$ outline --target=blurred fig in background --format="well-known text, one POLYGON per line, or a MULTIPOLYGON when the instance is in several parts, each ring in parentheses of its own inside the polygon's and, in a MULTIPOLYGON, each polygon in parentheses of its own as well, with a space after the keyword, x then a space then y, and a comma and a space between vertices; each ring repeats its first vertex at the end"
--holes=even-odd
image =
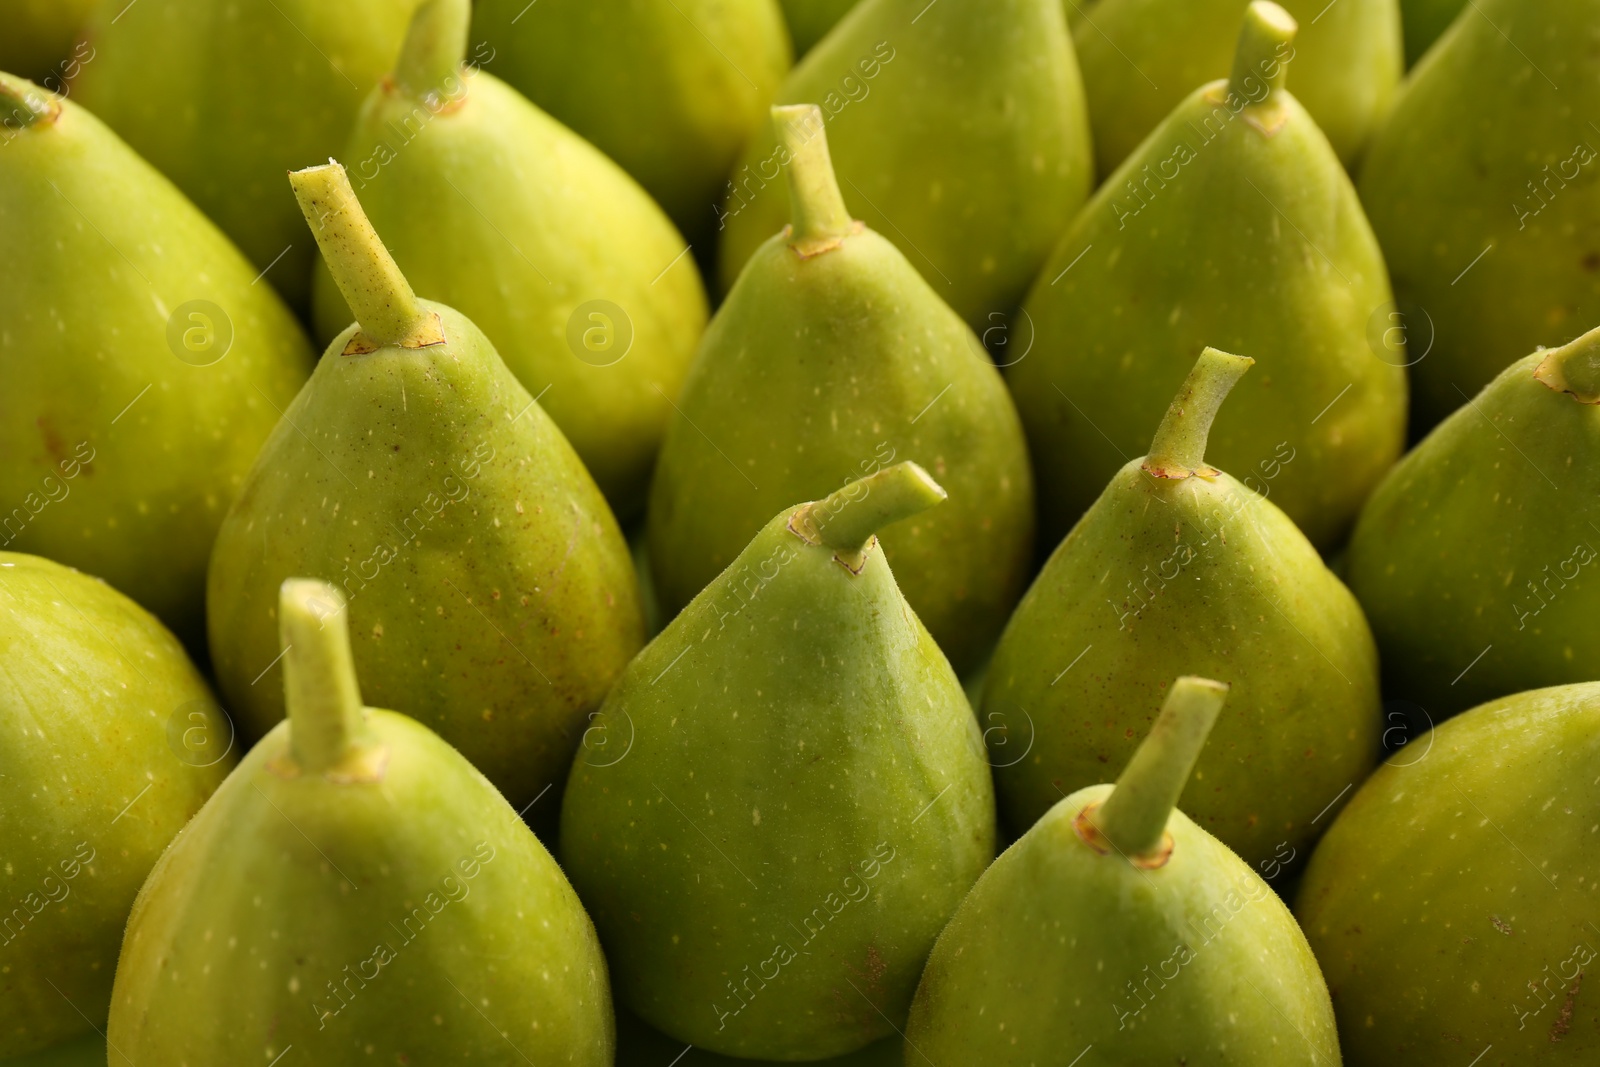
POLYGON ((342 149, 365 95, 394 64, 415 0, 138 0, 134 3, 105 1, 96 8, 86 36, 95 53, 71 83, 72 93, 189 196, 233 240, 298 311, 309 308, 311 270, 316 252, 282 177, 288 169, 328 158, 342 149))
POLYGON ((1502 370, 1537 345, 1558 346, 1600 322, 1600 129, 1600 50, 1594 46, 1600 0, 1474 0, 1473 7, 1410 78, 1369 152, 1360 177, 1359 191, 1389 266, 1412 347, 1415 429, 1426 430, 1472 397, 1502 370))
MULTIPOLYGON (((840 184, 857 217, 898 246, 936 292, 977 331, 1000 335, 1057 238, 1088 195, 1093 175, 1082 86, 1059 0, 864 0, 851 16, 805 57, 781 88, 778 103, 820 105, 840 184)), ((747 261, 789 220, 790 205, 783 173, 788 153, 766 127, 756 134, 727 178, 722 216, 720 283, 729 292, 747 261)))
POLYGON ((746 141, 765 123, 769 106, 793 59, 779 0, 511 0, 477 0, 473 33, 493 50, 493 60, 483 63, 540 107, 614 158, 656 198, 705 259, 709 256, 727 176, 746 141))
POLYGON ((296 321, 269 286, 254 283, 257 271, 187 199, 83 107, 6 74, 0 77, 0 228, 6 251, 0 268, 0 547, 43 555, 104 578, 163 619, 190 647, 203 648, 204 581, 212 540, 257 451, 311 370, 312 352, 296 321))
MULTIPOLYGON (((1100 175, 1110 175, 1196 86, 1227 75, 1239 23, 1251 0, 1100 0, 1075 32, 1094 131, 1095 153, 1100 175)), ((1353 167, 1386 111, 1403 75, 1403 51, 1398 0, 1283 0, 1283 5, 1304 29, 1293 45, 1296 93, 1347 167, 1353 167)))
MULTIPOLYGON (((483 329, 512 370, 569 439, 623 522, 642 512, 657 448, 706 322, 706 299, 694 258, 683 254, 685 242, 653 201, 617 165, 488 72, 467 66, 469 0, 431 0, 419 9, 396 71, 370 96, 344 156, 368 215, 418 294, 459 309, 483 329)), ((313 290, 318 333, 328 341, 349 325, 353 317, 326 268, 319 264, 313 290)))

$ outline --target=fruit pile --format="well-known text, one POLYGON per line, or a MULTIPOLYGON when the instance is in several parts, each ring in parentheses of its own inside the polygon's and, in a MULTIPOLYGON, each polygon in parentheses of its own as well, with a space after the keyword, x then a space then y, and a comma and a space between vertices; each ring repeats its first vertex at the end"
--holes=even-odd
POLYGON ((0 548, 0 1060, 8 1067, 267 1067, 470 1064, 656 1067, 809 1061, 862 1066, 1339 1065, 1600 1064, 1600 760, 1600 237, 1600 0, 557 0, 0 0, 0 548))

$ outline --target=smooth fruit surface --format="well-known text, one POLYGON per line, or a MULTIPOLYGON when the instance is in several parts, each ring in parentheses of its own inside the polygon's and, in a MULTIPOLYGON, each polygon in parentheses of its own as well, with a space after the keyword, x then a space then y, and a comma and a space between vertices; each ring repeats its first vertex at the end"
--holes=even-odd
POLYGON ((72 83, 72 93, 189 196, 243 251, 272 284, 298 309, 309 306, 311 270, 316 252, 282 178, 286 170, 325 160, 342 148, 364 96, 392 66, 417 0, 235 0, 140 0, 135 4, 99 3, 85 33, 97 56, 72 83))
POLYGON ((1600 607, 1600 512, 1589 504, 1600 489, 1600 393, 1591 368, 1600 363, 1600 330, 1569 345, 1518 360, 1426 437, 1373 492, 1349 545, 1345 574, 1372 624, 1382 654, 1387 694, 1418 703, 1434 723, 1483 701, 1528 689, 1591 680, 1600 644, 1591 622, 1600 607))
POLYGON ((1490 1065, 1589 1064, 1600 1054, 1600 1029, 1585 980, 1600 946, 1594 923, 1600 870, 1594 846, 1594 812, 1600 804, 1600 685, 1590 683, 1522 693, 1481 706, 1406 745, 1363 785, 1320 844, 1299 894, 1296 911, 1327 978, 1349 1062, 1377 1066, 1465 1061, 1476 1055, 1490 1065))
POLYGON ((533 6, 520 0, 481 0, 476 6, 473 34, 496 50, 495 73, 625 167, 657 200, 696 244, 711 241, 726 178, 746 141, 765 122, 766 110, 791 65, 791 48, 778 0, 545 0, 533 6))
POLYGON ((1172 683, 1161 715, 1115 786, 1095 785, 1066 796, 986 870, 940 936, 926 969, 905 1031, 908 1066, 917 1062, 1032 1067, 1098 1056, 1103 1062, 1128 1064, 1249 1065, 1263 1067, 1340 1063, 1333 1009, 1310 949, 1286 907, 1240 859, 1172 806, 1228 688, 1214 681, 1184 676, 1172 683))
POLYGON ((1600 136, 1586 119, 1600 110, 1600 63, 1591 47, 1592 29, 1600 19, 1600 0, 1554 0, 1532 5, 1515 0, 1475 0, 1473 8, 1414 71, 1371 147, 1360 177, 1361 196, 1393 276, 1402 326, 1410 337, 1415 420, 1420 429, 1431 426, 1462 405, 1509 364, 1539 345, 1562 345, 1600 321, 1600 136))
MULTIPOLYGON (((1095 158, 1101 175, 1110 175, 1192 90, 1228 73, 1239 23, 1251 0, 1101 0, 1074 33, 1094 128, 1095 158)), ((1305 29, 1295 46, 1296 93, 1346 165, 1353 166, 1386 112, 1401 81, 1403 66, 1402 30, 1398 0, 1343 0, 1330 6, 1323 0, 1284 0, 1283 6, 1305 29)))
POLYGON ((167 845, 227 774, 239 756, 228 722, 176 639, 154 617, 105 583, 39 557, 0 551, 0 780, 0 903, 0 1059, 37 1051, 103 1026, 121 935, 139 887, 167 845))
POLYGON ((0 69, 38 81, 54 91, 59 91, 62 81, 76 73, 75 63, 93 55, 92 48, 76 48, 76 38, 96 0, 8 0, 4 8, 7 34, 0 42, 0 69))
POLYGON ((1294 24, 1285 14, 1257 22, 1254 8, 1242 34, 1233 77, 1195 90, 1099 190, 1065 234, 1023 307, 1035 333, 1032 350, 1005 370, 1028 434, 1038 480, 1042 528, 1049 538, 1061 538, 1123 464, 1143 451, 1149 434, 1202 349, 1208 345, 1256 359, 1259 368, 1240 385, 1210 442, 1209 462, 1243 479, 1271 477, 1272 498, 1321 550, 1329 550, 1346 537, 1363 500, 1403 449, 1406 411, 1405 346, 1380 344, 1394 301, 1383 259, 1352 186, 1326 139, 1284 82, 1295 83, 1294 24))
MULTIPOLYGON (((615 164, 492 75, 461 66, 462 54, 449 35, 466 42, 467 4, 436 19, 419 17, 411 33, 416 50, 429 46, 441 53, 436 71, 408 61, 369 96, 343 156, 364 208, 417 292, 461 311, 486 333, 508 365, 561 429, 624 521, 641 512, 657 448, 707 319, 705 295, 693 257, 682 255, 686 243, 647 195, 615 164)), ((318 270, 314 288, 318 333, 327 340, 349 325, 352 315, 325 268, 318 270)))
MULTIPOLYGON (((1077 66, 1058 0, 942 0, 932 7, 916 0, 865 0, 797 66, 776 97, 778 103, 822 106, 842 188, 859 219, 895 242, 943 299, 977 330, 1004 328, 1055 240, 1088 194, 1092 178, 1087 120, 1077 66)), ((730 291, 742 268, 790 217, 778 139, 766 130, 755 133, 731 174, 719 225, 722 289, 730 291)))
POLYGON ((891 1035, 901 1026, 922 964, 939 930, 994 853, 993 793, 978 731, 955 674, 901 596, 871 529, 919 491, 913 465, 900 463, 814 504, 784 510, 756 535, 745 552, 631 663, 591 725, 567 786, 561 829, 561 858, 606 943, 619 999, 656 1027, 683 1041, 728 1056, 799 1061, 843 1055, 891 1035), (848 526, 858 534, 840 541, 832 535, 848 526))
POLYGON ((345 599, 328 583, 295 578, 284 583, 279 606, 289 718, 255 746, 168 850, 139 894, 117 966, 107 1041, 135 1064, 245 1064, 296 1054, 321 1064, 473 1062, 502 1067, 530 1063, 607 1067, 613 1063, 614 1029, 605 965, 594 929, 555 862, 491 783, 434 733, 408 716, 363 706, 351 660, 345 599))
POLYGON ((797 55, 802 55, 808 51, 819 41, 857 4, 857 0, 780 0, 797 55))
MULTIPOLYGON (((1158 462, 1169 435, 1158 433, 1149 457, 1126 464, 1051 557, 1008 624, 988 672, 980 718, 990 749, 1002 809, 1014 830, 1023 831, 1067 794, 1121 770, 1154 722, 1176 669, 1230 682, 1231 695, 1179 803, 1188 816, 1259 870, 1269 871, 1307 852, 1333 804, 1376 764, 1383 720, 1376 646, 1355 599, 1278 507, 1230 475, 1210 468, 1176 472, 1158 462)), ((1229 386, 1214 379, 1243 373, 1219 353, 1206 353, 1167 417, 1196 414, 1197 388, 1229 386)), ((1219 430, 1234 416, 1230 406, 1218 417, 1219 430)))
POLYGON ((8 250, 0 269, 0 460, 0 547, 43 555, 100 576, 147 607, 191 645, 201 642, 205 568, 215 534, 256 453, 310 371, 313 355, 298 325, 269 287, 251 284, 257 271, 194 206, 83 107, 8 75, 0 75, 0 225, 8 250))
POLYGON ((1400 0, 1407 66, 1416 64, 1467 6, 1466 0, 1400 0))

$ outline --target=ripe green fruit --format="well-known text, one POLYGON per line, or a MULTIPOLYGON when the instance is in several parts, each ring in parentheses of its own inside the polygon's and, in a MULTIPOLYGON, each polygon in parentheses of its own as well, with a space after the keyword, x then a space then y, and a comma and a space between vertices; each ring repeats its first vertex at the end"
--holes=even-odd
POLYGON ((1467 6, 1466 0, 1400 0, 1407 66, 1415 64, 1467 6))
POLYGON ((1205 464, 1205 445, 1217 407, 1253 361, 1207 349, 1169 409, 1145 458, 1127 463, 1055 552, 1011 619, 990 666, 981 710, 1002 810, 1015 830, 1025 830, 1068 794, 1127 764, 1162 703, 1174 667, 1226 679, 1233 685, 1226 715, 1219 724, 1180 805, 1196 823, 1254 865, 1280 860, 1306 849, 1319 829, 1314 822, 1352 781, 1360 781, 1376 763, 1382 717, 1377 653, 1358 603, 1282 511, 1237 480, 1205 464))
MULTIPOLYGON (((483 329, 512 370, 559 426, 623 520, 642 511, 655 453, 707 319, 706 297, 693 258, 681 254, 686 244, 657 206, 620 168, 492 75, 463 66, 471 11, 469 0, 431 0, 419 8, 396 71, 370 94, 346 153, 363 206, 415 290, 461 311, 483 329)), ((330 339, 350 324, 350 311, 326 269, 319 268, 314 288, 318 332, 330 339)))
POLYGON ((562 862, 596 921, 613 967, 619 1000, 671 1036, 723 1055, 788 1061, 843 1055, 892 1034, 902 1024, 920 970, 937 933, 994 853, 993 791, 976 724, 956 676, 900 593, 873 531, 936 504, 945 493, 914 463, 901 463, 844 487, 824 500, 786 508, 757 533, 747 549, 628 666, 590 730, 568 783, 561 825, 562 862))
POLYGON ((85 34, 97 53, 72 82, 73 95, 175 183, 231 238, 295 307, 308 308, 315 247, 306 237, 294 200, 282 186, 285 170, 340 151, 365 95, 393 65, 409 18, 420 0, 266 0, 140 0, 136 4, 99 3, 85 34))
POLYGON ((837 23, 857 5, 858 0, 780 0, 794 44, 796 55, 803 55, 825 36, 837 23))
POLYGON ((237 759, 227 721, 176 639, 153 616, 103 582, 35 556, 0 551, 0 663, 0 843, 0 1060, 43 1049, 102 1025, 111 995, 111 978, 122 933, 139 887, 167 845, 219 784, 237 759))
POLYGON ((267 286, 251 285, 256 271, 194 206, 83 107, 9 75, 0 75, 0 228, 7 250, 0 271, 0 457, 0 547, 44 555, 101 577, 152 611, 192 646, 201 643, 204 577, 213 538, 260 445, 311 369, 312 352, 289 312, 267 286))
POLYGON ((951 503, 928 516, 916 515, 883 532, 885 548, 911 604, 959 670, 974 664, 997 636, 1027 577, 1033 531, 1032 485, 1023 434, 1004 384, 976 338, 890 242, 850 218, 833 174, 819 108, 809 106, 773 109, 789 158, 795 221, 758 251, 711 325, 677 406, 683 417, 670 424, 651 490, 649 525, 653 573, 666 610, 676 612, 727 567, 775 512, 799 499, 814 499, 896 457, 928 466, 951 491, 951 503))
POLYGON ((1091 785, 1062 800, 984 873, 938 940, 918 990, 906 1032, 908 1064, 1066 1065, 1092 1047, 1098 1062, 1129 1064, 1247 1065, 1254 1067, 1340 1063, 1332 1006, 1310 949, 1286 907, 1240 859, 1173 807, 1229 689, 1223 683, 1182 676, 1175 681, 1157 719, 1115 786, 1091 785))
POLYGON ((1434 430, 1382 481, 1364 510, 1347 552, 1346 575, 1373 626, 1384 666, 1386 693, 1418 702, 1435 722, 1488 699, 1543 686, 1590 680, 1599 648, 1589 634, 1600 603, 1599 531, 1579 504, 1600 490, 1600 329, 1564 346, 1520 359, 1434 430))
MULTIPOLYGON (((934 289, 977 330, 1003 327, 1061 232, 1090 191, 1093 170, 1082 88, 1059 0, 863 0, 850 18, 805 57, 778 93, 779 103, 820 103, 841 180, 866 224, 895 240, 934 289)), ((788 163, 788 148, 768 130, 754 133, 731 177, 721 219, 721 283, 730 291, 745 264, 789 219, 791 208, 778 174, 788 163)))
POLYGON ((524 0, 478 0, 473 31, 493 48, 495 71, 534 102, 617 161, 647 189, 695 244, 710 243, 725 180, 744 143, 763 124, 768 106, 792 63, 791 49, 777 0, 546 0, 530 5, 524 0))
POLYGON ((1592 1064, 1600 1054, 1600 1034, 1585 977, 1600 945, 1592 903, 1600 876, 1594 814, 1600 806, 1600 684, 1589 683, 1517 694, 1477 708, 1406 745, 1363 785, 1316 850, 1295 907, 1333 995, 1342 1039, 1351 1062, 1374 1067, 1449 1063, 1492 1065, 1592 1064))
POLYGON ((78 35, 96 0, 7 0, 1 7, 7 32, 0 40, 0 69, 35 80, 56 91, 64 80, 76 73, 78 63, 94 54, 93 46, 75 47, 78 35))
POLYGON ((644 641, 642 613, 628 549, 600 493, 562 435, 469 319, 444 305, 418 300, 362 212, 341 166, 332 163, 290 175, 316 238, 357 321, 333 342, 266 445, 218 536, 208 583, 209 628, 215 669, 229 706, 252 738, 266 733, 284 714, 282 695, 263 678, 280 653, 275 634, 278 585, 288 576, 305 573, 337 583, 352 601, 355 656, 372 698, 411 714, 452 743, 521 809, 564 778, 586 714, 598 707, 613 680, 644 641))
POLYGON ((138 896, 117 967, 107 1041, 136 1064, 266 1064, 288 1052, 323 1064, 472 1062, 510 1067, 531 1063, 611 1067, 615 1040, 606 966, 592 925, 555 862, 491 784, 438 736, 409 717, 362 705, 349 641, 347 606, 336 587, 310 579, 284 581, 280 604, 287 719, 255 747, 166 852, 138 896))
POLYGON ((1414 411, 1421 429, 1437 423, 1535 345, 1558 346, 1600 321, 1600 255, 1593 235, 1600 215, 1600 136, 1586 118, 1600 112, 1600 60, 1590 46, 1592 29, 1600 20, 1600 0, 1553 0, 1531 5, 1519 0, 1475 0, 1474 7, 1409 80, 1369 151, 1360 179, 1360 193, 1393 275, 1396 293, 1413 339, 1414 411))
POLYGON ((1353 189, 1324 136, 1284 84, 1296 24, 1280 7, 1258 2, 1246 14, 1232 78, 1196 90, 1100 190, 1067 232, 1023 307, 1037 334, 1032 351, 1006 371, 1032 446, 1045 534, 1062 537, 1123 463, 1137 454, 1203 347, 1210 345, 1251 356, 1262 366, 1230 401, 1230 418, 1211 439, 1211 462, 1247 478, 1265 476, 1286 453, 1297 458, 1270 482, 1274 500, 1324 551, 1342 542, 1365 497, 1402 451, 1406 412, 1405 355, 1378 344, 1371 326, 1394 301, 1383 260, 1353 189))
MULTIPOLYGON (((1095 159, 1102 176, 1114 172, 1196 87, 1228 73, 1238 23, 1250 0, 1101 0, 1074 32, 1093 126, 1095 159)), ((1346 165, 1354 165, 1387 110, 1404 73, 1399 0, 1346 0, 1330 5, 1324 0, 1284 0, 1283 6, 1307 28, 1295 45, 1296 94, 1346 165)))

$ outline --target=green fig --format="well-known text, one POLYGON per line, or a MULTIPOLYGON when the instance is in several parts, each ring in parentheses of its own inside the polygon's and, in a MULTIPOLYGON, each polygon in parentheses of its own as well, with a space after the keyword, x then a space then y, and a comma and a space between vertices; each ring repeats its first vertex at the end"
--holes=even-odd
POLYGON ((1001 810, 1019 832, 1050 811, 1063 796, 1128 763, 1158 710, 1174 667, 1230 680, 1233 686, 1227 714, 1218 726, 1179 805, 1197 824, 1253 864, 1280 863, 1308 848, 1327 805, 1375 766, 1383 721, 1376 648, 1357 602, 1291 521, 1267 497, 1272 480, 1240 482, 1206 464, 1206 441, 1219 405, 1253 361, 1207 349, 1156 431, 1148 456, 1126 464, 1049 560, 1011 619, 990 666, 981 706, 1001 810))
POLYGON ((256 271, 192 204, 81 106, 9 75, 0 74, 0 228, 6 247, 0 281, 0 548, 43 555, 104 578, 157 615, 191 646, 203 646, 204 576, 213 538, 260 445, 311 369, 313 353, 293 317, 267 286, 253 284, 256 271))
POLYGON ((1504 1065, 1593 1064, 1600 1058, 1600 1027, 1584 977, 1600 946, 1594 899, 1600 876, 1594 815, 1600 807, 1600 684, 1589 683, 1522 693, 1481 706, 1406 744, 1361 787, 1315 851, 1294 909, 1330 986, 1346 1055, 1365 1067, 1411 1067, 1418 1064, 1504 1065))
POLYGON ((887 467, 818 501, 786 508, 758 532, 745 551, 630 664, 593 723, 567 784, 561 829, 562 863, 596 922, 613 968, 618 999, 666 1034, 724 1056, 789 1061, 844 1055, 890 1035, 902 1025, 918 975, 936 934, 993 855, 995 824, 992 786, 976 724, 955 673, 901 595, 873 532, 934 505, 945 492, 910 462, 887 467))
POLYGON ((996 638, 1027 577, 1033 531, 1032 484, 1023 434, 1005 385, 976 338, 889 241, 850 218, 834 175, 821 111, 812 105, 773 109, 788 159, 794 222, 762 247, 712 322, 676 407, 683 417, 670 423, 651 489, 649 521, 652 570, 666 610, 676 612, 727 567, 775 512, 799 499, 815 499, 875 466, 912 458, 935 472, 952 493, 952 503, 928 516, 914 515, 882 535, 908 600, 959 671, 971 666, 996 638))
POLYGON ((97 6, 85 35, 96 52, 70 84, 74 95, 167 176, 237 243, 262 273, 297 309, 309 307, 311 270, 317 250, 307 238, 294 200, 283 187, 283 172, 310 159, 326 159, 341 148, 365 95, 393 65, 416 0, 228 0, 148 0, 108 2, 97 6))
POLYGON ((1467 0, 1400 0, 1406 61, 1409 66, 1416 64, 1467 6, 1467 0))
MULTIPOLYGON (((1102 176, 1111 175, 1188 96, 1194 87, 1226 75, 1233 59, 1236 30, 1251 0, 1101 0, 1074 33, 1093 127, 1095 158, 1102 176)), ((1283 0, 1283 6, 1307 28, 1294 45, 1297 95, 1346 166, 1354 165, 1388 108, 1403 76, 1403 50, 1399 0, 1283 0)))
POLYGON ((1278 5, 1258 1, 1246 13, 1232 78, 1195 91, 1099 191, 1066 233, 1023 307, 1035 333, 1032 350, 1006 370, 1035 458, 1044 534, 1061 538, 1121 465, 1135 455, 1205 345, 1253 356, 1263 369, 1234 394, 1231 419, 1212 437, 1211 460, 1225 471, 1263 473, 1287 451, 1299 457, 1271 484, 1275 501, 1321 550, 1342 542, 1364 499, 1401 451, 1406 428, 1405 355, 1368 338, 1393 299, 1383 260, 1349 180, 1319 129, 1284 85, 1297 24, 1278 5))
POLYGON ((939 938, 919 986, 906 1033, 907 1064, 1067 1065, 1094 1048, 1092 1063, 1265 1066, 1340 1063, 1332 1005, 1310 949, 1290 913, 1259 876, 1174 806, 1228 693, 1227 685, 1194 676, 1173 681, 1159 716, 1115 784, 1081 788, 1059 802, 983 874, 939 938))
POLYGON ((34 555, 0 553, 0 758, 0 1061, 43 1049, 102 1026, 111 996, 111 980, 122 933, 140 885, 174 836, 219 785, 236 759, 230 725, 177 641, 153 616, 103 582, 34 555))
POLYGON ((5 1067, 107 1067, 108 1049, 104 1038, 99 1033, 91 1032, 82 1037, 50 1048, 36 1054, 5 1060, 5 1067))
MULTIPOLYGON (((764 1064, 773 1067, 786 1061, 756 1061, 745 1058, 732 1058, 705 1051, 668 1037, 639 1020, 620 1005, 617 1012, 618 1037, 617 1067, 760 1067, 764 1064)), ((855 1052, 821 1061, 812 1061, 820 1067, 905 1067, 902 1042, 898 1036, 891 1036, 855 1052)), ((56 1067, 52 1064, 39 1067, 56 1067)))
POLYGON ((365 216, 340 164, 292 173, 294 190, 356 321, 334 341, 268 441, 218 536, 208 582, 209 629, 215 670, 229 706, 250 736, 259 737, 284 716, 283 697, 264 677, 280 654, 275 634, 278 585, 288 576, 306 573, 338 584, 351 601, 356 659, 373 699, 410 713, 453 744, 521 809, 563 780, 584 722, 644 640, 642 610, 627 546, 605 501, 563 436, 468 318, 444 305, 417 299, 365 216))
POLYGON ((780 0, 797 56, 807 52, 817 43, 847 14, 857 5, 858 0, 780 0))
POLYGON ((87 20, 96 0, 0 0, 0 20, 4 21, 6 33, 0 40, 0 70, 12 72, 36 81, 53 91, 60 91, 66 79, 72 77, 83 62, 92 60, 96 52, 89 43, 76 38, 87 20))
POLYGON ((107 1039, 132 1064, 267 1064, 289 1053, 318 1064, 471 1062, 509 1067, 531 1063, 611 1067, 614 1029, 605 962, 593 927, 557 864, 488 781, 440 737, 410 717, 363 705, 352 655, 347 607, 337 587, 307 578, 284 581, 279 608, 288 718, 254 748, 167 851, 138 895, 117 967, 107 1039))
POLYGON ((725 180, 745 142, 765 120, 766 111, 791 64, 792 53, 778 0, 540 0, 477 0, 473 30, 493 49, 498 73, 531 100, 605 152, 639 180, 697 246, 710 243, 725 180))
MULTIPOLYGON (((779 103, 820 103, 840 178, 867 224, 896 241, 944 300, 977 330, 1002 329, 1055 241, 1090 192, 1092 167, 1082 88, 1059 0, 863 0, 845 23, 810 52, 781 87, 779 103)), ((746 264, 789 219, 792 209, 779 178, 792 150, 768 129, 753 135, 731 177, 721 217, 721 288, 729 292, 746 264)))
POLYGON ((1348 548, 1345 574, 1374 629, 1384 666, 1385 693, 1420 704, 1435 722, 1487 700, 1528 689, 1592 680, 1600 647, 1593 621, 1600 608, 1600 579, 1590 569, 1600 558, 1600 511, 1588 506, 1600 489, 1600 338, 1599 328, 1562 347, 1532 354, 1513 364, 1430 433, 1378 486, 1364 510, 1348 548))
MULTIPOLYGON (((429 0, 418 9, 396 71, 370 94, 345 155, 364 208, 415 290, 465 313, 477 324, 572 444, 623 522, 641 511, 659 442, 707 319, 706 299, 696 265, 670 221, 620 168, 492 75, 465 66, 470 0, 429 0)), ((313 288, 318 332, 329 339, 349 325, 351 314, 327 270, 320 268, 313 288)))
POLYGON ((1359 191, 1394 278, 1402 325, 1412 333, 1415 421, 1424 431, 1455 409, 1535 344, 1560 345, 1600 320, 1600 254, 1594 231, 1600 222, 1600 135, 1588 118, 1600 112, 1600 58, 1591 47, 1592 30, 1600 20, 1600 0, 1474 0, 1473 7, 1408 81, 1372 145, 1361 173, 1359 191))

